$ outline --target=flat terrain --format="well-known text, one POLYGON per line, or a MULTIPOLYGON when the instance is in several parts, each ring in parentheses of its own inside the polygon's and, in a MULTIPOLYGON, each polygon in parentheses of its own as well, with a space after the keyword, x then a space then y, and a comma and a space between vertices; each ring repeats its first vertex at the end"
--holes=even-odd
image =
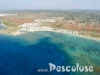
MULTIPOLYGON (((12 15, 4 16, 0 17, 0 18, 3 22, 5 26, 6 25, 8 27, 8 31, 11 33, 13 33, 17 31, 19 29, 18 26, 25 23, 34 23, 35 20, 40 19, 54 19, 57 21, 53 23, 46 23, 48 22, 42 23, 42 26, 48 26, 53 28, 62 29, 72 30, 76 30, 82 35, 94 37, 99 38, 100 36, 100 11, 57 11, 55 10, 51 11, 53 10, 49 11, 51 10, 46 11, 46 10, 37 11, 33 10, 35 11, 20 11, 16 13, 19 15, 12 15)), ((12 12, 14 11, 10 12, 8 13, 14 13, 12 12)))

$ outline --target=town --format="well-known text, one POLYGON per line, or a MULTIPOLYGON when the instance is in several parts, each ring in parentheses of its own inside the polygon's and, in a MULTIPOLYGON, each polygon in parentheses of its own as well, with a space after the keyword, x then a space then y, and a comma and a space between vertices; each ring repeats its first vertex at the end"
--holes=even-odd
POLYGON ((72 10, 71 11, 67 10, 63 11, 55 10, 52 11, 52 10, 45 11, 45 12, 42 10, 36 11, 38 10, 33 10, 31 11, 11 11, 9 12, 1 13, 0 20, 4 21, 3 22, 3 24, 6 28, 7 26, 7 30, 4 30, 0 31, 2 33, 13 35, 18 35, 24 33, 38 31, 51 31, 60 32, 64 33, 77 34, 89 37, 97 38, 98 40, 100 37, 100 33, 99 35, 100 29, 100 19, 99 10, 98 12, 96 11, 97 12, 89 11, 88 9, 88 12, 84 11, 85 12, 77 10, 76 11, 72 10))
POLYGON ((21 28, 21 29, 17 31, 14 35, 14 36, 18 35, 22 33, 30 32, 39 31, 52 31, 65 33, 74 34, 78 34, 78 32, 76 31, 68 30, 62 29, 58 29, 44 26, 41 26, 41 23, 52 22, 56 22, 56 20, 52 19, 48 19, 42 20, 44 19, 38 19, 40 20, 35 20, 35 23, 25 23, 21 25, 17 26, 21 28))

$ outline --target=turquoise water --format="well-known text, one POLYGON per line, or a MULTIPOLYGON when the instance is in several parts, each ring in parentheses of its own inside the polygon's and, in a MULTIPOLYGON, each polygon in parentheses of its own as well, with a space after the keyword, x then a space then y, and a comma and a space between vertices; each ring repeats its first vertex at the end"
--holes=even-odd
POLYGON ((81 65, 86 66, 84 65, 98 67, 100 66, 100 42, 89 39, 84 38, 79 36, 74 35, 66 34, 51 32, 33 32, 35 33, 30 33, 24 34, 17 36, 4 35, 0 35, 0 75, 99 75, 100 73, 100 72, 87 73, 83 72, 83 73, 78 72, 72 73, 74 72, 66 72, 62 73, 56 72, 57 71, 42 73, 36 71, 39 69, 48 69, 49 71, 49 63, 52 63, 60 66, 64 65, 66 66, 71 65, 69 66, 74 65, 77 63, 78 63, 81 65))

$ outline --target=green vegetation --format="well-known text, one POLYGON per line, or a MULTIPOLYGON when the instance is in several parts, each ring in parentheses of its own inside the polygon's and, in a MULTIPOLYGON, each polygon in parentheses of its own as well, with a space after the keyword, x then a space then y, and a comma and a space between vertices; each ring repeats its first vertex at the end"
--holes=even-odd
POLYGON ((89 34, 90 36, 96 38, 100 38, 100 35, 93 34, 89 34))
POLYGON ((6 26, 11 27, 15 27, 19 25, 18 23, 14 23, 9 21, 3 20, 3 24, 6 26))
POLYGON ((24 22, 28 23, 26 22, 34 22, 34 20, 39 19, 55 19, 58 21, 54 23, 42 23, 42 26, 46 26, 51 27, 56 29, 53 30, 60 29, 66 29, 70 30, 83 31, 79 33, 79 34, 87 36, 99 38, 100 37, 99 33, 100 31, 100 11, 92 10, 93 11, 87 10, 68 10, 70 11, 66 10, 21 10, 23 11, 19 10, 15 10, 17 11, 10 11, 6 12, 6 13, 10 12, 8 13, 16 13, 19 15, 13 16, 8 16, 0 18, 3 20, 4 25, 8 26, 9 27, 13 28, 13 29, 9 31, 14 32, 18 30, 17 28, 18 28, 17 26, 24 23, 24 22), (97 32, 98 34, 96 34, 97 32), (60 18, 62 19, 59 19, 60 18))
POLYGON ((89 32, 83 32, 85 31, 81 32, 78 34, 85 36, 96 38, 100 38, 100 34, 89 32))

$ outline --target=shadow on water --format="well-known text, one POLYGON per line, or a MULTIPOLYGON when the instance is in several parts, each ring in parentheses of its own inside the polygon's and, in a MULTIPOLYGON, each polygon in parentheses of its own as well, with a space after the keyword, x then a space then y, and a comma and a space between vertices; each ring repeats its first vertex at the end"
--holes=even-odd
POLYGON ((90 73, 80 73, 76 72, 72 73, 65 72, 60 73, 55 70, 53 72, 49 72, 50 67, 49 64, 50 63, 54 64, 57 66, 72 66, 77 64, 75 63, 79 63, 81 65, 87 65, 87 62, 92 62, 88 65, 94 64, 94 66, 99 64, 100 63, 99 59, 100 55, 100 43, 98 42, 92 41, 85 39, 83 39, 79 37, 75 37, 73 36, 49 32, 37 32, 35 33, 30 33, 14 37, 13 37, 9 35, 0 35, 0 75, 98 75, 100 74, 90 73), (38 72, 38 69, 44 69, 49 70, 46 72, 38 72))
MULTIPOLYGON (((66 54, 63 53, 65 52, 61 52, 61 50, 56 46, 59 46, 51 43, 49 43, 51 42, 47 40, 51 40, 50 39, 51 38, 47 37, 41 39, 38 41, 40 42, 33 45, 30 45, 27 47, 20 46, 22 45, 20 43, 15 41, 11 42, 10 43, 11 39, 7 38, 9 39, 5 39, 7 40, 4 42, 5 38, 4 41, 2 37, 2 40, 0 40, 0 75, 63 75, 63 73, 61 73, 55 72, 57 71, 43 73, 37 72, 39 68, 40 69, 48 69, 49 71, 50 66, 49 68, 49 63, 52 63, 56 65, 64 65, 66 60, 67 62, 68 60, 68 55, 66 54), (1 41, 3 40, 3 42, 1 41)), ((68 75, 70 75, 70 73, 65 74, 68 75)), ((66 62, 66 64, 70 64, 68 63, 66 62)))

